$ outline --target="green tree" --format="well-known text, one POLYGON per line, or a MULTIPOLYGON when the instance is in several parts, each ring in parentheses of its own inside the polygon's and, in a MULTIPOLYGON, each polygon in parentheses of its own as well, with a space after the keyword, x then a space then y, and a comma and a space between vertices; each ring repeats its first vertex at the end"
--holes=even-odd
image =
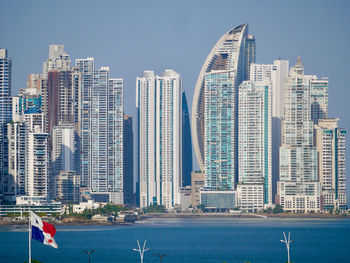
POLYGON ((281 205, 277 204, 276 204, 275 208, 271 211, 274 213, 283 213, 283 209, 281 205))
POLYGON ((144 209, 144 212, 147 213, 165 213, 166 211, 165 207, 162 205, 152 205, 144 209))

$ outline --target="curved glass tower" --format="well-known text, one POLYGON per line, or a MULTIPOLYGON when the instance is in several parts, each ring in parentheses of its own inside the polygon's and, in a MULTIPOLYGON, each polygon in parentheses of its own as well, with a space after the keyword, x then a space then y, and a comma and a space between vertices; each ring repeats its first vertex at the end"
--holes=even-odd
MULTIPOLYGON (((250 64, 255 62, 255 40, 254 36, 248 34, 248 24, 244 24, 232 29, 222 36, 212 49, 205 61, 198 77, 193 98, 192 113, 192 136, 194 148, 198 163, 201 170, 205 171, 205 163, 204 159, 205 153, 205 100, 205 77, 207 73, 213 73, 217 71, 230 71, 230 78, 233 83, 234 103, 233 107, 235 118, 237 121, 238 94, 238 87, 241 82, 249 78, 249 74, 250 64)), ((236 132, 233 139, 236 142, 238 137, 236 132)), ((236 148, 238 143, 234 143, 234 148, 236 148)), ((237 126, 236 120, 233 126, 237 126)), ((237 149, 232 149, 235 153, 237 149)), ((237 127, 233 128, 237 131, 237 127)), ((221 87, 218 84, 218 89, 221 87)))

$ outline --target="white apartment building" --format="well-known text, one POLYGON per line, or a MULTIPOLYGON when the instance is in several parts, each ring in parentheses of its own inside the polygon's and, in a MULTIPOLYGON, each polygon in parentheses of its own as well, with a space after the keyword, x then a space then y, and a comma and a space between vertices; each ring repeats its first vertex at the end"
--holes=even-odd
POLYGON ((242 82, 239 88, 239 112, 238 116, 239 120, 238 159, 238 184, 237 188, 238 200, 241 200, 241 205, 250 210, 260 210, 264 204, 270 206, 272 202, 272 118, 271 114, 272 108, 271 82, 267 80, 261 82, 247 81, 242 82), (257 200, 257 194, 261 195, 257 200), (246 195, 243 197, 239 193, 246 195))
POLYGON ((346 143, 345 139, 346 135, 346 130, 338 127, 338 123, 339 119, 335 118, 331 119, 325 119, 319 120, 315 128, 315 140, 319 158, 318 161, 319 179, 321 184, 322 194, 322 208, 326 210, 346 209, 346 143))
POLYGON ((317 157, 317 150, 314 146, 313 123, 311 116, 311 81, 315 76, 304 75, 304 69, 299 56, 296 63, 296 65, 290 69, 290 75, 287 79, 284 94, 285 98, 284 103, 284 117, 282 121, 282 145, 280 148, 280 167, 279 180, 277 186, 277 202, 282 206, 285 211, 298 212, 319 212, 321 207, 320 192, 320 184, 318 180, 317 157))
POLYGON ((179 188, 182 184, 181 180, 182 176, 182 136, 181 132, 182 128, 182 81, 180 75, 172 70, 167 70, 160 76, 155 76, 153 71, 145 71, 142 77, 136 78, 136 103, 138 111, 138 160, 139 182, 140 208, 158 204, 164 205, 167 209, 171 209, 180 204, 179 188))
POLYGON ((271 81, 271 87, 272 99, 271 103, 272 107, 272 152, 272 198, 274 203, 275 196, 277 189, 276 190, 277 181, 279 177, 279 148, 281 145, 281 121, 283 117, 284 105, 284 96, 285 82, 288 76, 289 68, 289 60, 283 60, 280 59, 276 60, 275 59, 273 64, 251 64, 250 71, 250 81, 271 81))

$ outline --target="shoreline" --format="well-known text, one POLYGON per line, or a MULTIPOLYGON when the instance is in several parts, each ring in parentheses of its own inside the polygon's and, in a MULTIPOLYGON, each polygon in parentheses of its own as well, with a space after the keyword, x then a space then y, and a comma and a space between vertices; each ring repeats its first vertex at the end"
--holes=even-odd
MULTIPOLYGON (((267 219, 330 219, 345 219, 350 218, 350 215, 343 214, 339 215, 325 214, 283 214, 243 213, 239 214, 221 213, 146 213, 138 216, 137 222, 118 222, 102 221, 87 220, 75 219, 71 218, 68 220, 63 221, 53 220, 48 220, 51 224, 62 226, 116 226, 114 225, 122 226, 133 225, 138 222, 149 219, 156 219, 179 218, 183 219, 206 218, 218 219, 225 218, 245 218, 250 219, 254 218, 267 219)), ((4 225, 15 226, 27 225, 29 221, 23 220, 19 221, 11 220, 0 220, 0 226, 4 225)))
POLYGON ((349 215, 342 214, 338 215, 326 214, 290 214, 284 213, 278 214, 256 213, 243 213, 239 214, 221 213, 150 213, 148 214, 140 215, 139 217, 142 221, 143 219, 156 218, 263 218, 261 219, 278 218, 282 219, 284 218, 303 219, 307 218, 316 219, 339 219, 350 218, 349 215))

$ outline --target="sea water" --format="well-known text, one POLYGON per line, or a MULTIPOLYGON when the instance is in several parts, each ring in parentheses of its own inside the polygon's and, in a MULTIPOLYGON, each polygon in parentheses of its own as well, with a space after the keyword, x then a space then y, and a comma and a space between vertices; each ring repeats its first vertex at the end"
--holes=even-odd
MULTIPOLYGON (((311 263, 350 262, 350 219, 317 219, 225 218, 165 219, 148 219, 132 225, 106 226, 56 226, 57 230, 55 238, 59 248, 55 249, 32 240, 32 258, 45 263, 61 263, 88 262, 88 256, 83 250, 96 250, 91 255, 91 263, 116 262, 140 262, 140 255, 132 249, 137 248, 137 239, 142 244, 147 239, 146 248, 151 248, 144 253, 144 263, 153 262, 160 262, 160 258, 155 254, 167 254, 163 257, 162 262, 183 262, 194 263, 199 262, 235 263, 248 261, 252 263, 283 263, 287 261, 287 252, 285 244, 280 241, 283 237, 283 232, 290 232, 293 242, 290 246, 291 261, 295 263, 311 263)), ((0 226, 0 263, 28 261, 28 234, 26 226, 0 226)))

